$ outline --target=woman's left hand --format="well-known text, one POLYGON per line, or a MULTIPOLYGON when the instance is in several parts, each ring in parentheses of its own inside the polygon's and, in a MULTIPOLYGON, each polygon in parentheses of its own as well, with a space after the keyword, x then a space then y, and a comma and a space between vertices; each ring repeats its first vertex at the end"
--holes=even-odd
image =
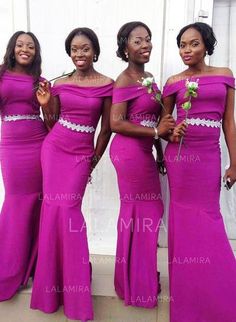
POLYGON ((157 158, 156 162, 159 173, 163 175, 163 176, 167 174, 167 172, 164 161, 159 161, 157 158))
POLYGON ((230 180, 229 187, 230 189, 233 186, 236 181, 236 166, 230 166, 225 172, 224 179, 223 177, 225 183, 226 182, 228 178, 230 180))

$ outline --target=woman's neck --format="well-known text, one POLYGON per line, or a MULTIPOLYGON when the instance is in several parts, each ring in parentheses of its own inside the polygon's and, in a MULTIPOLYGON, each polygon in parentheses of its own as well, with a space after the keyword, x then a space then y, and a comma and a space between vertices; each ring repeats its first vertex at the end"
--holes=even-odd
POLYGON ((129 62, 129 64, 126 70, 126 73, 133 79, 141 81, 141 79, 146 77, 144 68, 144 64, 140 65, 135 64, 131 62, 129 62))
POLYGON ((204 62, 202 62, 198 64, 191 66, 186 70, 186 74, 193 75, 195 75, 204 74, 208 72, 210 68, 210 66, 206 65, 204 60, 204 62))
POLYGON ((30 73, 30 68, 26 66, 17 65, 15 66, 10 70, 13 72, 20 74, 24 74, 29 75, 30 73))
POLYGON ((90 78, 96 74, 97 74, 97 73, 93 67, 93 66, 88 69, 83 71, 84 70, 78 70, 77 68, 74 74, 74 76, 81 79, 90 78))

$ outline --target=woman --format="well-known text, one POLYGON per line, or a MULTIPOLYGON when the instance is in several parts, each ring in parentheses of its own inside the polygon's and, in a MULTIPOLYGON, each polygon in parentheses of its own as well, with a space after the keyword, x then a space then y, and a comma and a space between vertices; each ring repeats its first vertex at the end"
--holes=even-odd
POLYGON ((89 262, 89 255, 86 232, 86 226, 81 209, 82 200, 91 171, 95 166, 105 150, 111 134, 109 122, 113 80, 97 72, 92 64, 97 61, 100 53, 99 43, 96 35, 90 28, 77 28, 70 33, 65 42, 65 49, 77 69, 72 74, 57 81, 51 91, 54 97, 50 97, 50 91, 47 83, 42 83, 38 93, 38 99, 45 110, 60 112, 60 118, 54 126, 43 144, 42 153, 43 185, 43 202, 41 214, 39 245, 39 252, 32 294, 31 308, 41 310, 47 313, 56 311, 63 304, 65 315, 70 319, 85 321, 93 319, 91 291, 91 270, 89 262), (102 116, 101 128, 94 150, 94 135, 100 116, 102 116))
POLYGON ((172 113, 175 103, 177 108, 177 118, 179 135, 185 133, 181 147, 176 143, 169 143, 166 149, 165 157, 170 188, 169 239, 170 306, 171 322, 231 322, 236 321, 235 299, 236 295, 236 262, 225 231, 219 203, 221 183, 221 166, 219 142, 221 122, 230 158, 230 166, 223 178, 228 179, 230 187, 236 182, 236 133, 234 117, 234 95, 235 81, 231 71, 227 68, 208 66, 205 62, 205 56, 213 54, 216 41, 212 28, 206 24, 197 22, 184 27, 176 37, 180 55, 187 69, 169 79, 164 89, 164 103, 168 112, 172 113), (195 92, 197 96, 186 97, 187 87, 187 80, 197 83, 195 92), (186 114, 182 104, 191 102, 191 107, 186 114), (187 129, 184 123, 188 123, 187 129))
POLYGON ((128 62, 128 67, 120 74, 115 83, 113 94, 113 103, 111 111, 111 129, 117 133, 113 139, 110 151, 110 155, 117 173, 121 203, 118 224, 118 235, 115 272, 115 289, 119 297, 128 305, 152 308, 157 305, 157 297, 159 290, 157 268, 157 242, 159 226, 163 213, 163 207, 158 172, 152 152, 153 142, 160 136, 165 135, 176 126, 173 119, 170 115, 164 117, 157 127, 157 123, 161 110, 161 106, 154 98, 153 94, 158 90, 156 84, 152 84, 153 93, 148 94, 148 89, 141 85, 143 78, 153 76, 144 70, 146 64, 149 60, 152 48, 150 28, 141 22, 129 22, 121 27, 117 36, 118 49, 117 54, 123 61, 128 62))
POLYGON ((0 68, 0 108, 2 121, 1 126, 1 162, 2 174, 5 191, 5 197, 0 217, 0 302, 12 298, 21 285, 26 285, 31 274, 36 260, 38 226, 41 202, 42 180, 40 157, 41 145, 47 133, 46 127, 40 117, 40 107, 37 101, 34 88, 41 78, 41 64, 40 45, 35 35, 30 32, 18 31, 12 35, 8 43, 3 63, 0 68))

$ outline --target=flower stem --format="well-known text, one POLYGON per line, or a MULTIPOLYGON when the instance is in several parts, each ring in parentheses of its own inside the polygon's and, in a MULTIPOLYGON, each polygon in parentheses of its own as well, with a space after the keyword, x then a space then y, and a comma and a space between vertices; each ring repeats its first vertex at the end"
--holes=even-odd
MULTIPOLYGON (((180 157, 181 148, 183 143, 184 136, 182 136, 180 140, 178 151, 177 157, 177 161, 179 161, 180 157)), ((185 121, 186 122, 187 122, 188 112, 188 110, 186 110, 185 121)))
MULTIPOLYGON (((49 83, 62 77, 69 76, 70 76, 75 72, 75 68, 73 71, 65 74, 63 74, 52 79, 48 80, 49 83)), ((34 87, 33 90, 37 90, 39 87, 39 85, 38 85, 34 87)))

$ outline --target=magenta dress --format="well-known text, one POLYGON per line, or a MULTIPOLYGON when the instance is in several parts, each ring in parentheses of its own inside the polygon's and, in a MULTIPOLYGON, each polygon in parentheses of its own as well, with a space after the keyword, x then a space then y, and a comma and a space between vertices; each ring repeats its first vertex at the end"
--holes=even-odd
MULTIPOLYGON (((119 134, 116 134, 112 142, 110 150, 110 156, 117 173, 120 197, 120 210, 117 227, 118 233, 115 272, 115 290, 119 297, 124 300, 125 304, 139 307, 152 308, 157 305, 158 288, 157 267, 157 243, 159 227, 163 212, 163 206, 161 194, 158 170, 152 152, 154 139, 150 137, 131 137, 119 134)), ((113 104, 124 102, 128 102, 127 119, 132 123, 151 127, 155 126, 161 110, 160 105, 147 93, 147 89, 138 85, 133 85, 123 88, 114 88, 113 93, 113 104)))
MULTIPOLYGON (((170 322, 236 322, 236 261, 226 234, 220 208, 219 199, 222 180, 221 173, 221 162, 219 141, 221 122, 225 109, 227 88, 234 87, 234 78, 225 76, 200 76, 199 80, 198 97, 192 99, 192 105, 187 120, 188 126, 180 156, 177 161, 178 143, 168 143, 165 153, 170 189, 169 236, 169 265, 170 287, 170 322)), ((177 122, 182 121, 185 117, 185 113, 181 106, 184 101, 185 85, 185 79, 165 86, 163 97, 175 95, 177 110, 177 122)))
POLYGON ((10 299, 17 291, 21 285, 26 285, 36 260, 37 250, 37 245, 38 227, 41 203, 42 183, 42 174, 40 160, 40 155, 42 143, 47 133, 44 123, 39 117, 40 109, 33 89, 34 81, 31 76, 18 74, 6 71, 0 79, 0 107, 2 123, 1 124, 1 137, 0 154, 2 175, 5 191, 5 197, 0 216, 0 301, 10 299))
POLYGON ((82 200, 89 177, 91 165, 91 159, 94 154, 94 135, 102 110, 104 99, 112 95, 112 84, 96 87, 82 87, 71 84, 61 84, 52 88, 53 95, 59 97, 61 108, 60 118, 49 134, 44 142, 42 150, 43 185, 43 202, 41 214, 39 244, 39 251, 33 288, 31 304, 31 308, 41 310, 47 313, 55 312, 60 305, 64 305, 64 313, 70 319, 85 321, 93 319, 93 315, 91 291, 91 268, 89 262, 89 253, 87 241, 86 224, 81 209, 82 200))

